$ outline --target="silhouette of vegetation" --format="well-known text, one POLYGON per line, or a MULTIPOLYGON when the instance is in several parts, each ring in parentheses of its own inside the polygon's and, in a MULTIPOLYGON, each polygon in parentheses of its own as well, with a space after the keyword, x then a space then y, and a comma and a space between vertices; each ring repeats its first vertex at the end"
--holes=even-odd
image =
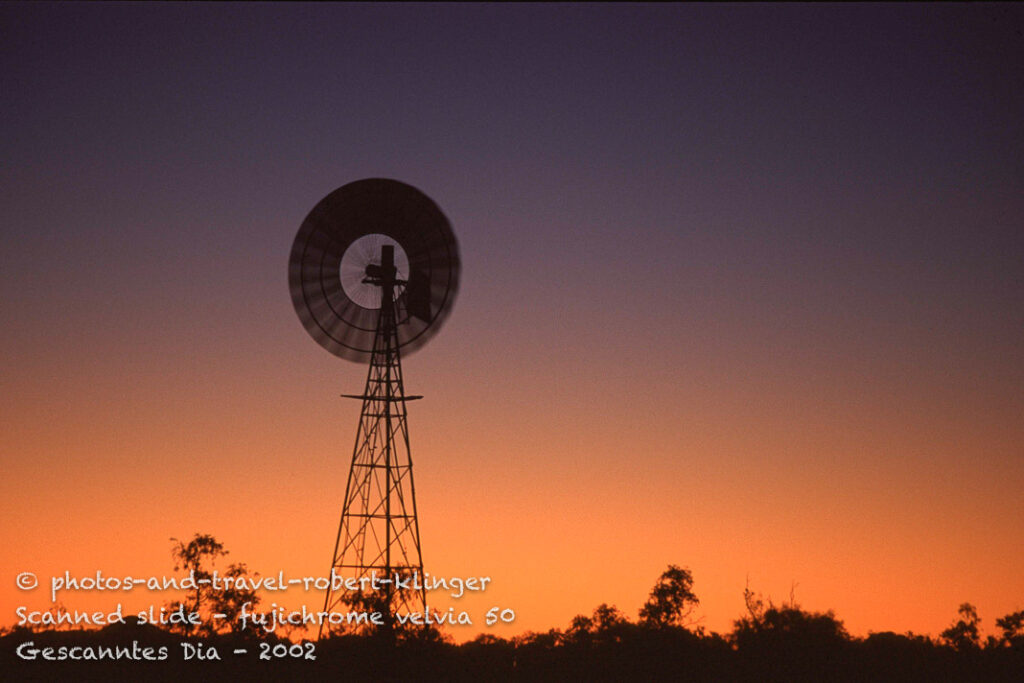
MULTIPOLYGON (((341 596, 338 604, 332 607, 331 611, 345 612, 367 618, 353 618, 353 620, 335 624, 324 624, 323 637, 334 637, 355 635, 370 636, 379 636, 386 639, 425 640, 444 640, 445 636, 436 626, 436 617, 429 623, 417 623, 413 621, 402 621, 393 617, 387 596, 380 592, 371 590, 361 591, 348 591, 341 596), (366 616, 375 614, 379 614, 383 623, 377 625, 366 616)), ((412 588, 394 589, 391 593, 391 605, 404 605, 414 601, 406 597, 416 592, 412 588)), ((434 616, 438 615, 438 610, 429 610, 434 616)), ((401 574, 403 580, 411 577, 407 574, 401 574)), ((402 613, 406 610, 394 608, 402 613)))
POLYGON ((217 575, 223 580, 219 586, 212 583, 216 559, 229 553, 212 535, 196 533, 187 544, 173 537, 172 556, 175 570, 188 572, 195 581, 194 591, 183 600, 172 602, 170 606, 171 610, 199 614, 203 620, 197 626, 188 621, 175 628, 186 635, 196 632, 206 635, 228 631, 238 633, 243 629, 238 617, 244 604, 248 603, 248 610, 253 611, 260 601, 259 593, 251 587, 251 578, 245 563, 233 563, 217 575))
POLYGON ((958 651, 967 652, 980 649, 980 619, 975 607, 969 603, 963 603, 959 608, 958 613, 961 617, 954 625, 942 632, 940 636, 943 641, 958 651))
MULTIPOLYGON (((195 629, 162 629, 151 625, 117 624, 96 631, 16 628, 0 630, 0 669, 4 680, 304 680, 320 676, 350 679, 494 681, 579 680, 793 681, 1021 681, 1024 670, 1024 610, 994 620, 998 632, 982 641, 982 621, 973 605, 961 604, 955 622, 936 639, 910 633, 874 632, 863 638, 852 637, 834 613, 803 610, 792 595, 781 606, 744 587, 746 614, 734 621, 731 632, 720 634, 693 627, 698 600, 691 571, 671 564, 657 581, 633 622, 615 606, 601 603, 591 614, 575 616, 565 628, 527 633, 508 639, 485 634, 458 646, 438 628, 374 629, 333 633, 316 643, 294 643, 278 633, 243 632, 208 618, 212 613, 235 614, 242 603, 259 601, 253 593, 198 589, 176 604, 199 609, 208 617, 195 629), (29 661, 15 655, 18 646, 55 653, 72 648, 165 648, 164 661, 105 660, 97 661, 29 661), (206 657, 182 658, 189 647, 206 653, 206 657), (261 651, 287 653, 260 659, 261 651), (249 652, 245 657, 233 655, 238 648, 249 652), (215 649, 220 660, 209 659, 215 649), (316 659, 301 657, 311 651, 316 659)), ((227 550, 211 536, 198 534, 187 543, 173 539, 175 568, 208 578, 227 550)), ((244 564, 231 564, 226 571, 245 576, 244 564)))
POLYGON ((692 625, 691 614, 699 604, 699 600, 693 592, 693 578, 689 569, 670 565, 666 571, 661 575, 651 592, 648 600, 639 612, 641 625, 661 628, 672 627, 684 627, 692 625))
POLYGON ((1020 648, 1024 648, 1024 610, 1022 610, 1005 616, 996 620, 996 626, 1002 630, 1002 638, 992 645, 1020 648))

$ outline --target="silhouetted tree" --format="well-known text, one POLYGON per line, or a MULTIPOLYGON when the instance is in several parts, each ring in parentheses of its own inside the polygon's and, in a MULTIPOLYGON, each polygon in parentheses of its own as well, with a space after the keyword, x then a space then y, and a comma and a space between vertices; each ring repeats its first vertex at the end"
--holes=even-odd
POLYGON ((699 600, 693 591, 693 579, 690 570, 676 565, 669 565, 668 569, 661 575, 653 588, 647 601, 639 611, 640 625, 661 628, 674 626, 683 627, 691 625, 693 622, 690 618, 694 608, 699 605, 699 600))
POLYGON ((634 626, 617 608, 603 603, 596 608, 591 616, 578 615, 573 618, 567 631, 563 634, 561 639, 562 643, 604 645, 621 641, 630 628, 634 626))
POLYGON ((577 615, 572 619, 568 628, 559 640, 562 642, 573 643, 577 643, 590 642, 594 631, 594 623, 591 617, 583 615, 577 615))
MULTIPOLYGON (((227 553, 222 544, 211 535, 196 533, 188 544, 175 538, 170 539, 174 544, 171 551, 175 571, 183 570, 190 573, 195 582, 194 593, 183 600, 172 602, 171 606, 174 610, 180 608, 186 613, 201 613, 203 596, 208 590, 212 574, 207 568, 207 562, 212 564, 216 558, 227 553)), ((194 630, 194 625, 190 623, 180 625, 180 629, 187 635, 194 630)))
POLYGON ((762 621, 765 609, 764 600, 760 593, 756 593, 749 587, 749 576, 743 592, 744 603, 749 616, 740 619, 752 625, 757 625, 762 621))
POLYGON ((996 626, 1002 630, 1002 635, 999 644, 1017 648, 1024 648, 1024 609, 1007 615, 1001 618, 996 620, 996 626))
POLYGON ((972 651, 980 648, 980 635, 979 631, 980 619, 976 609, 971 603, 962 603, 958 610, 960 618, 955 624, 941 633, 940 637, 947 644, 960 652, 972 651))
POLYGON ((356 635, 371 635, 378 634, 386 630, 391 631, 394 627, 390 622, 391 618, 388 604, 384 595, 378 591, 367 590, 363 591, 353 590, 343 594, 337 604, 331 606, 331 611, 352 615, 363 615, 358 618, 353 617, 352 621, 345 620, 324 626, 325 635, 331 636, 356 635), (388 628, 376 626, 371 617, 378 613, 388 628))
MULTIPOLYGON (((243 563, 231 564, 224 573, 219 575, 222 584, 215 587, 211 582, 216 559, 230 553, 212 535, 196 533, 187 544, 173 537, 172 557, 175 571, 184 570, 190 572, 196 583, 195 591, 184 600, 173 602, 171 608, 202 615, 202 623, 197 629, 207 634, 211 634, 227 630, 238 633, 243 629, 237 618, 244 604, 249 603, 250 612, 261 602, 257 591, 251 588, 247 566, 243 563), (213 614, 220 614, 224 617, 214 619, 213 614)), ((194 630, 192 624, 183 624, 180 630, 187 634, 194 630)))
POLYGON ((592 620, 597 633, 608 633, 628 623, 628 621, 622 613, 614 606, 610 606, 604 603, 597 607, 594 611, 592 620))
POLYGON ((778 607, 771 605, 760 612, 754 612, 755 616, 748 616, 734 622, 733 639, 739 644, 760 634, 773 634, 767 639, 772 640, 781 635, 797 637, 812 640, 845 640, 849 637, 841 621, 837 619, 832 611, 821 612, 807 612, 795 605, 785 605, 778 607))
MULTIPOLYGON (((248 570, 244 562, 230 565, 224 576, 232 580, 231 585, 220 590, 211 590, 209 594, 212 612, 226 615, 222 621, 232 633, 240 633, 243 629, 243 625, 238 619, 242 606, 248 603, 248 608, 251 612, 260 602, 260 597, 249 579, 248 570), (241 588, 238 582, 239 579, 246 580, 241 588)), ((215 630, 220 630, 218 623, 213 625, 215 630)))
POLYGON ((766 604, 761 595, 753 592, 747 584, 743 594, 748 614, 735 622, 730 638, 739 656, 741 666, 750 680, 769 681, 818 680, 832 678, 848 652, 851 639, 841 621, 831 612, 808 612, 800 608, 792 594, 788 603, 777 606, 769 599, 766 604))

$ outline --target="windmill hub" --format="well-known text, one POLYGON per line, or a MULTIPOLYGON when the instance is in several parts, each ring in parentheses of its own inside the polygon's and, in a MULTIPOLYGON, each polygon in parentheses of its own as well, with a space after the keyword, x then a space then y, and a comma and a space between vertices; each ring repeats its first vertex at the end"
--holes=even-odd
MULTIPOLYGON (((409 275, 409 260, 405 251, 397 241, 386 235, 379 233, 372 233, 356 239, 344 252, 339 267, 340 280, 344 293, 356 304, 367 309, 379 309, 381 305, 381 287, 384 283, 366 279, 383 280, 383 274, 377 269, 381 267, 384 248, 392 247, 392 263, 395 273, 392 277, 394 284, 404 288, 409 275)), ((398 289, 395 296, 400 296, 404 289, 398 289)))
POLYGON ((363 283, 376 285, 384 288, 393 287, 399 283, 406 283, 397 279, 397 269, 394 264, 395 260, 395 256, 394 247, 390 245, 383 245, 381 249, 380 263, 370 263, 365 267, 366 278, 364 278, 363 283))

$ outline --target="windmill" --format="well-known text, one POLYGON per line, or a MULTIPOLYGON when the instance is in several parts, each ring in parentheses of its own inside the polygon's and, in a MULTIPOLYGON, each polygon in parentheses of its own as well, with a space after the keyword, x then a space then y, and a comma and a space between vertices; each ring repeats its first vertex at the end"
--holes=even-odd
POLYGON ((289 284, 294 307, 305 329, 323 348, 344 359, 369 365, 363 394, 342 395, 363 402, 331 565, 333 574, 362 582, 363 590, 327 590, 323 611, 330 613, 345 605, 351 610, 381 611, 390 630, 394 613, 426 612, 423 565, 407 421, 407 402, 423 397, 405 395, 401 357, 421 347, 439 330, 451 310, 458 287, 460 264, 457 244, 448 221, 436 204, 418 189, 395 180, 375 178, 348 183, 324 197, 305 218, 294 241, 289 262, 289 284), (368 582, 374 575, 379 581, 375 588, 368 582))

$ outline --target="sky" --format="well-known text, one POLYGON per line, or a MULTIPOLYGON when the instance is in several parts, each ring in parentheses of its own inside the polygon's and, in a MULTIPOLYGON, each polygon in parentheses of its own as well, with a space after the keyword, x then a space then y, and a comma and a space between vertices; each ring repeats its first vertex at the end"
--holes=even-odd
MULTIPOLYGON (((669 563, 691 568, 704 628, 725 633, 744 612, 743 586, 812 611, 834 610, 853 634, 892 630, 938 635, 965 600, 976 604, 988 633, 997 618, 1024 606, 1024 133, 1024 10, 1012 5, 182 5, 6 3, 0 6, 0 322, 0 624, 11 625, 17 606, 49 607, 47 592, 15 589, 18 573, 171 574, 170 540, 208 532, 261 575, 322 576, 329 568, 359 409, 338 394, 360 392, 366 368, 331 356, 306 335, 292 307, 286 279, 289 249, 304 215, 329 191, 361 177, 391 177, 421 188, 447 213, 459 242, 463 267, 458 299, 443 330, 403 363, 407 392, 426 396, 409 408, 424 567, 437 576, 491 576, 487 592, 451 603, 475 619, 454 638, 555 629, 607 602, 632 618, 669 563), (482 615, 494 605, 517 612, 512 626, 487 628, 482 615)), ((63 595, 66 607, 157 604, 167 596, 63 595)), ((297 607, 303 596, 291 594, 271 601, 297 607)))

